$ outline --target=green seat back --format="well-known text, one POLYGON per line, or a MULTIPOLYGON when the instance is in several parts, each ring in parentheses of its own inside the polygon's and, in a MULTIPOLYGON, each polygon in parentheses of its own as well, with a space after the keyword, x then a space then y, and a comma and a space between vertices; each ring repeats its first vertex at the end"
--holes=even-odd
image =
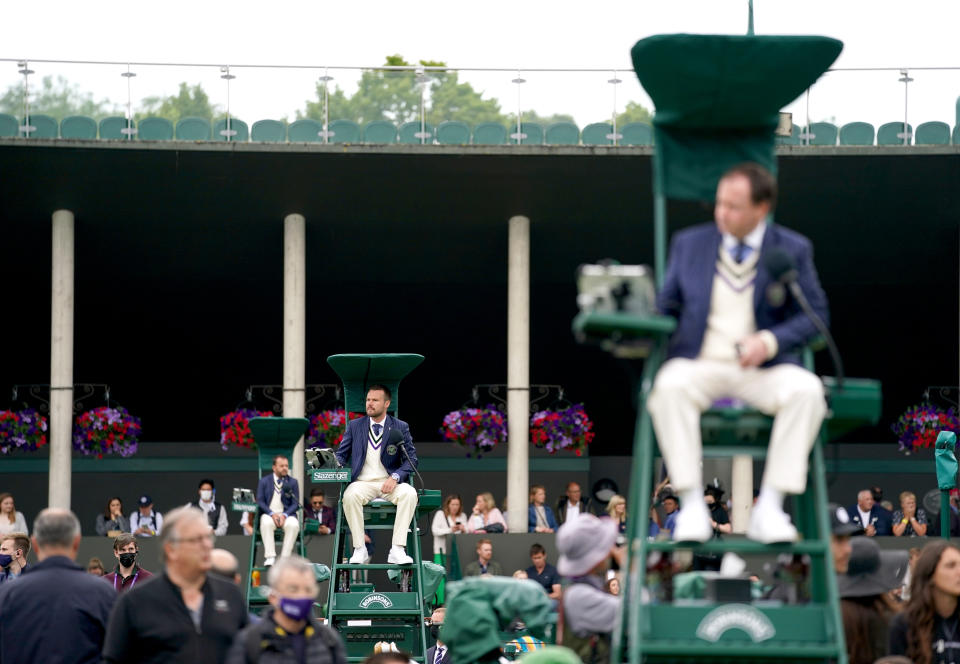
POLYGON ((551 145, 577 145, 579 142, 579 130, 577 126, 570 122, 558 122, 550 125, 546 128, 545 137, 546 144, 551 145))
POLYGON ((800 127, 794 124, 792 128, 790 137, 782 136, 775 136, 775 143, 779 145, 801 145, 800 132, 800 127))
POLYGON ((521 122, 521 128, 522 132, 517 131, 516 125, 511 126, 509 133, 511 143, 520 144, 542 145, 544 141, 544 128, 540 123, 532 122, 521 122), (518 133, 524 134, 524 137, 517 137, 518 133))
POLYGON ((259 468, 263 471, 272 467, 273 458, 278 455, 283 455, 292 461, 292 453, 299 440, 307 430, 310 422, 305 418, 267 417, 254 417, 249 420, 249 425, 258 454, 259 468))
MULTIPOLYGON (((29 133, 29 138, 54 139, 58 137, 58 123, 54 118, 48 115, 40 114, 35 114, 30 116, 24 124, 35 128, 29 133)), ((24 132, 22 136, 28 136, 24 132)))
POLYGON ((261 120, 254 123, 251 129, 251 140, 259 142, 285 142, 287 138, 286 128, 283 122, 275 120, 261 120))
POLYGON ((329 138, 329 142, 334 143, 359 143, 361 136, 361 130, 358 124, 349 120, 335 120, 329 123, 328 129, 333 135, 329 138))
POLYGON ((839 131, 839 139, 840 145, 861 146, 866 146, 873 145, 874 141, 875 131, 872 124, 864 122, 851 122, 842 126, 839 131))
POLYGON ((392 144, 397 142, 397 131, 396 127, 393 123, 386 121, 374 121, 367 124, 363 130, 363 142, 377 144, 392 144))
POLYGON ((435 135, 435 129, 431 124, 425 123, 423 128, 426 135, 421 142, 421 138, 415 134, 421 133, 421 123, 418 121, 404 123, 398 130, 398 142, 404 144, 433 144, 435 135))
MULTIPOLYGON (((128 140, 137 134, 125 134, 123 130, 127 129, 127 118, 115 116, 102 119, 99 124, 99 136, 101 140, 128 140)), ((130 120, 130 128, 136 131, 136 123, 130 120)))
POLYGON ((368 387, 373 384, 384 384, 391 390, 393 397, 388 411, 395 414, 398 412, 399 398, 398 388, 400 381, 423 361, 423 356, 416 354, 388 354, 343 354, 328 356, 327 361, 340 378, 344 388, 344 402, 347 412, 365 412, 365 401, 368 387))
POLYGON ((174 133, 172 124, 168 119, 157 117, 147 117, 139 122, 137 128, 138 129, 137 138, 141 140, 148 140, 159 141, 172 140, 174 133))
POLYGON ((176 125, 175 135, 178 140, 201 141, 207 141, 211 140, 211 125, 208 119, 197 117, 188 117, 179 120, 176 125))
POLYGON ((920 145, 948 145, 950 142, 950 127, 946 123, 938 121, 931 121, 920 124, 916 129, 914 140, 915 144, 920 145))
POLYGON ((809 137, 809 145, 822 146, 836 146, 838 137, 838 129, 836 125, 828 122, 815 122, 810 125, 808 132, 813 135, 809 137))
POLYGON ((227 125, 226 118, 221 119, 216 122, 214 128, 213 141, 247 142, 249 139, 249 130, 247 125, 244 121, 231 117, 230 120, 230 130, 237 133, 229 137, 223 134, 227 129, 227 125))
POLYGON ((321 123, 311 119, 300 119, 290 124, 288 128, 288 137, 290 142, 323 142, 320 134, 322 127, 321 123))
POLYGON ((960 123, 954 127, 952 136, 954 145, 960 145, 960 123))
POLYGON ((19 123, 14 115, 0 113, 0 137, 17 137, 19 134, 19 123))
POLYGON ((507 131, 505 127, 498 123, 491 123, 481 123, 475 126, 473 132, 473 143, 485 145, 501 145, 507 143, 507 131))
POLYGON ((620 145, 641 145, 648 146, 653 144, 653 131, 651 125, 641 122, 631 122, 618 129, 622 136, 620 140, 620 145))
MULTIPOLYGON (((902 136, 904 124, 901 122, 890 122, 880 126, 877 131, 877 145, 904 145, 904 137, 902 136)), ((912 135, 913 133, 912 126, 908 124, 907 131, 906 144, 909 145, 912 141, 912 135)))
POLYGON ((469 144, 471 134, 469 126, 462 122, 456 121, 446 121, 439 124, 437 128, 436 135, 437 143, 449 145, 460 145, 469 144))
POLYGON ((613 145, 613 140, 607 137, 613 133, 613 129, 611 123, 592 123, 584 127, 581 133, 581 137, 583 145, 613 145))
POLYGON ((60 136, 64 138, 93 140, 97 138, 97 123, 92 118, 84 116, 68 116, 61 121, 60 126, 60 136))

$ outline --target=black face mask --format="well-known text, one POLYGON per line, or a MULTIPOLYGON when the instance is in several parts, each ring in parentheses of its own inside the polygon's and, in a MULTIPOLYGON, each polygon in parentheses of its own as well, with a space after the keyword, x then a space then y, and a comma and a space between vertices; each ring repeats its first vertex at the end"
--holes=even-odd
POLYGON ((432 624, 429 629, 430 633, 434 640, 439 639, 440 624, 432 624))
POLYGON ((136 559, 137 553, 120 553, 119 556, 119 561, 121 566, 127 568, 131 567, 134 563, 136 559))

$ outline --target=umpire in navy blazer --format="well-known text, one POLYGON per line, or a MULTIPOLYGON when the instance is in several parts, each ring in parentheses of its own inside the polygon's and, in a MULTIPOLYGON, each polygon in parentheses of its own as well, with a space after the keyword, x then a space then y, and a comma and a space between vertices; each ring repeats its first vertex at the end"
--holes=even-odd
POLYGON ((828 319, 827 302, 814 266, 811 242, 800 234, 771 223, 778 188, 772 174, 758 164, 745 163, 728 170, 718 182, 713 222, 678 231, 674 236, 663 286, 657 300, 660 313, 675 318, 678 324, 668 343, 667 360, 659 370, 647 403, 674 490, 683 498, 673 534, 676 540, 704 541, 714 533, 709 512, 704 506, 700 414, 721 398, 738 399, 775 418, 760 494, 751 512, 747 536, 766 543, 795 540, 798 534, 783 509, 784 494, 804 491, 809 453, 826 411, 822 380, 801 367, 800 350, 818 334, 779 275, 772 275, 767 263, 777 252, 796 267, 796 281, 814 310, 825 323, 828 319))
POLYGON ((408 424, 388 414, 392 396, 388 386, 376 384, 369 387, 366 397, 366 416, 349 422, 335 454, 340 465, 351 467, 352 481, 345 490, 341 501, 343 512, 351 531, 354 550, 350 560, 350 564, 364 564, 370 559, 364 541, 363 506, 377 498, 387 499, 397 507, 391 548, 386 561, 391 564, 410 564, 414 561, 405 552, 408 530, 415 514, 418 498, 416 490, 406 482, 418 463, 408 424))
POLYGON ((257 490, 257 502, 261 512, 259 525, 264 547, 264 566, 271 566, 276 560, 276 548, 274 535, 277 528, 282 528, 284 533, 281 555, 288 556, 292 553, 299 531, 299 521, 296 514, 300 504, 299 484, 296 479, 289 476, 289 460, 284 455, 278 455, 273 458, 272 472, 260 479, 257 490))

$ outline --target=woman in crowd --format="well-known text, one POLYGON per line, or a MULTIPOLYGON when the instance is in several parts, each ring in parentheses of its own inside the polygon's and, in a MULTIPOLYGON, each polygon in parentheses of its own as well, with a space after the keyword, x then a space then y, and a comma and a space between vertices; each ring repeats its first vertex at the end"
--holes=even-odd
POLYGON ((105 575, 105 569, 101 560, 97 557, 91 557, 87 565, 87 572, 92 575, 101 577, 105 575))
POLYGON ((117 532, 127 533, 131 533, 129 519, 123 514, 122 503, 120 497, 112 497, 108 501, 103 513, 98 514, 95 527, 98 535, 115 537, 117 532))
POLYGON ((910 598, 903 611, 894 617, 890 630, 890 655, 905 655, 916 664, 929 664, 960 661, 960 611, 957 606, 960 595, 960 549, 946 540, 936 540, 923 547, 911 575, 910 598))
POLYGON ((613 495, 606 508, 608 515, 617 522, 619 531, 622 534, 626 532, 626 501, 624 497, 620 495, 613 495))
POLYGON ((485 492, 478 495, 467 525, 467 531, 471 533, 507 533, 507 524, 499 509, 498 510, 491 492, 485 492))
POLYGON ((529 499, 530 503, 528 511, 528 532, 547 533, 554 533, 558 527, 555 517, 551 508, 545 504, 546 500, 545 488, 541 485, 535 485, 530 488, 529 499))
POLYGON ((619 596, 620 592, 620 582, 618 578, 614 576, 608 579, 605 584, 604 587, 607 593, 615 596, 619 596))
POLYGON ((17 533, 22 533, 29 534, 27 524, 23 513, 16 510, 13 496, 9 493, 2 493, 0 496, 0 534, 17 533))
POLYGON ((915 494, 905 490, 899 497, 901 509, 893 512, 893 522, 892 531, 895 536, 904 536, 908 537, 923 536, 927 534, 928 523, 926 515, 923 509, 917 509, 917 503, 915 494))
POLYGON ((905 551, 881 551, 873 538, 857 537, 851 540, 851 551, 847 572, 838 576, 838 586, 841 599, 841 610, 850 664, 870 664, 887 654, 890 621, 898 608, 890 592, 899 588, 908 567, 908 557, 905 551))
MULTIPOLYGON (((462 510, 462 502, 460 496, 456 494, 450 494, 444 499, 441 510, 436 512, 431 525, 433 540, 434 562, 438 564, 446 566, 446 555, 451 544, 449 535, 467 532, 467 519, 462 510)), ((442 578, 436 594, 437 603, 444 604, 444 580, 442 578)))

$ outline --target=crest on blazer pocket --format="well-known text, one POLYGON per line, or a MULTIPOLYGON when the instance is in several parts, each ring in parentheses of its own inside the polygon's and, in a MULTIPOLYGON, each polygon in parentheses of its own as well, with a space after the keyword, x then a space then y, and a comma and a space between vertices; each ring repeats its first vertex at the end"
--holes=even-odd
POLYGON ((387 454, 392 456, 397 454, 397 446, 395 445, 389 445, 386 449, 387 454))
POLYGON ((786 288, 780 281, 769 284, 766 290, 766 298, 769 305, 775 308, 783 306, 786 301, 786 288))

